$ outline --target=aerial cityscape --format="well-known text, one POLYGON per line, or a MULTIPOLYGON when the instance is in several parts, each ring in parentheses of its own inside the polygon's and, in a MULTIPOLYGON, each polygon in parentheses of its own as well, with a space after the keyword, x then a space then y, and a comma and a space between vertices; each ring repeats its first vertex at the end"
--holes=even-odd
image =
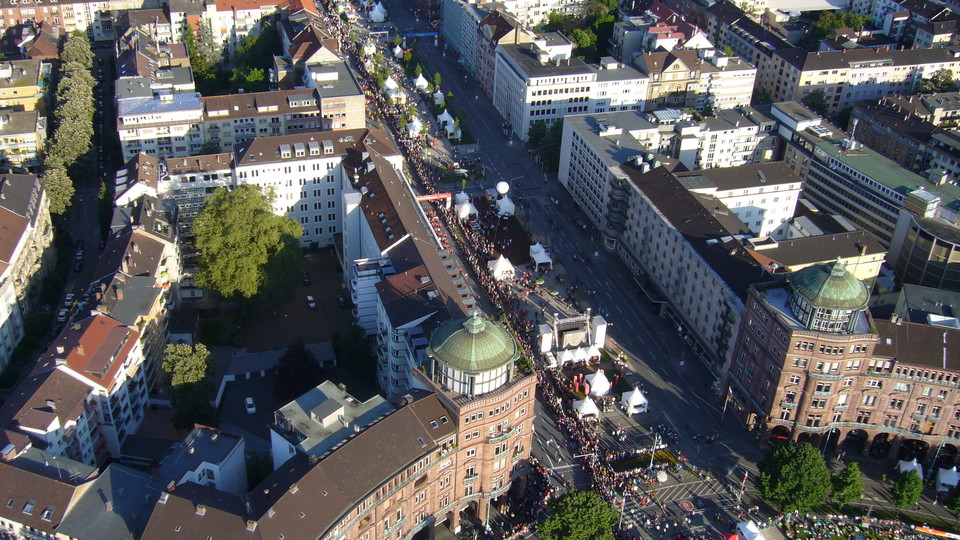
POLYGON ((800 539, 960 538, 960 2, 949 0, 0 0, 0 540, 67 540, 800 539))

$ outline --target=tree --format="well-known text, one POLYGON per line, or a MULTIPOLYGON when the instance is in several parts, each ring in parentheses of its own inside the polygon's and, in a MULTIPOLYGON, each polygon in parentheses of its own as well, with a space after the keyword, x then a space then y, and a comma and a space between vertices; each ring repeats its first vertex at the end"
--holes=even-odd
POLYGON ((439 90, 441 83, 442 78, 439 72, 438 72, 434 74, 433 81, 434 87, 439 90))
POLYGON ((72 32, 68 35, 63 47, 60 57, 62 64, 66 65, 71 63, 75 63, 88 70, 92 69, 94 56, 88 36, 85 32, 77 30, 72 32))
POLYGON ((577 28, 570 33, 569 38, 576 46, 579 55, 593 55, 597 42, 597 37, 592 30, 577 28))
POLYGON ((952 70, 945 68, 937 70, 929 79, 922 79, 918 85, 918 92, 923 93, 945 92, 954 91, 958 88, 952 70))
POLYGON ((531 148, 538 150, 542 144, 547 135, 548 129, 545 121, 541 120, 535 120, 528 130, 527 142, 531 148))
POLYGON ((64 167, 59 166, 45 169, 39 180, 43 186, 49 200, 49 209, 52 214, 62 214, 68 209, 72 202, 75 191, 72 181, 64 167))
POLYGON ((252 490, 273 472, 273 462, 269 451, 260 452, 256 451, 250 451, 246 453, 245 465, 247 474, 248 490, 252 490))
POLYGON ((311 351, 306 348, 302 341, 298 341, 290 346, 284 354, 278 359, 277 372, 277 377, 274 387, 274 392, 280 402, 285 403, 294 399, 320 384, 322 377, 323 371, 318 361, 311 351))
POLYGON ((735 56, 735 54, 732 48, 728 45, 729 46, 724 46, 723 51, 723 55, 726 57, 730 57, 735 56))
POLYGON ((863 485, 860 476, 860 472, 859 465, 855 462, 851 462, 837 475, 833 476, 832 481, 832 488, 831 498, 842 506, 859 499, 863 496, 863 485))
POLYGON ((813 26, 817 39, 822 39, 835 30, 843 28, 851 28, 856 31, 861 30, 867 22, 866 16, 849 12, 835 11, 825 11, 820 14, 818 21, 813 24, 813 26))
POLYGON ((203 143, 200 147, 199 151, 199 155, 202 155, 220 153, 221 148, 219 144, 214 141, 208 141, 203 143))
POLYGON ((211 354, 203 344, 193 346, 186 344, 168 344, 164 351, 163 368, 165 373, 164 382, 171 396, 171 402, 175 410, 173 418, 176 429, 186 429, 197 423, 208 425, 215 425, 217 421, 217 411, 210 403, 210 393, 212 389, 213 360, 211 354))
POLYGON ((787 442, 776 447, 758 466, 760 474, 757 486, 762 498, 778 506, 781 512, 804 511, 825 502, 827 493, 831 485, 831 478, 829 470, 817 450, 808 443, 787 442))
POLYGON ((946 506, 952 511, 960 517, 960 487, 955 486, 951 489, 945 502, 946 506))
POLYGON ((232 191, 222 187, 215 192, 195 219, 194 232, 199 259, 198 284, 215 290, 227 298, 239 296, 245 299, 258 299, 265 307, 290 299, 299 275, 301 226, 291 219, 273 213, 272 194, 266 194, 256 185, 243 185, 232 191))
POLYGON ((339 364, 343 365, 354 377, 365 376, 373 366, 370 364, 371 354, 370 342, 362 328, 354 321, 344 335, 334 334, 331 339, 339 364))
POLYGON ((805 96, 802 100, 802 104, 821 116, 827 115, 829 111, 829 105, 827 101, 825 91, 821 89, 818 89, 805 96))
POLYGON ((618 521, 618 513, 616 509, 593 492, 574 489, 551 501, 547 506, 549 515, 540 526, 538 530, 539 537, 544 540, 612 540, 614 537, 612 532, 618 521))
POLYGON ((898 508, 907 508, 917 504, 923 488, 923 483, 921 478, 915 470, 912 470, 899 474, 891 490, 891 494, 894 505, 898 508))

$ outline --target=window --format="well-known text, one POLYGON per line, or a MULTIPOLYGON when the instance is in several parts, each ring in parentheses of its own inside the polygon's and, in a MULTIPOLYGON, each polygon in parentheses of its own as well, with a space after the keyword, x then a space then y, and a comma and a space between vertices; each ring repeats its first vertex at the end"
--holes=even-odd
POLYGON ((871 412, 867 411, 859 411, 856 420, 857 423, 861 423, 866 424, 870 423, 871 412))
POLYGON ((476 457, 476 449, 474 448, 472 449, 468 449, 466 452, 466 456, 467 458, 471 458, 476 457))
POLYGON ((811 408, 818 409, 822 409, 826 407, 826 400, 824 399, 815 399, 811 400, 811 408))
POLYGON ((827 383, 826 383, 821 382, 816 384, 815 390, 816 392, 829 393, 830 393, 832 389, 832 385, 827 383))
POLYGON ((881 388, 882 384, 880 380, 876 379, 870 379, 865 382, 865 387, 872 388, 881 388))
POLYGON ((893 390, 898 391, 909 392, 910 388, 910 385, 906 383, 896 383, 893 390))
POLYGON ((870 406, 872 406, 876 404, 876 396, 874 395, 868 395, 863 397, 863 405, 870 406))
POLYGON ((800 376, 792 375, 789 380, 790 384, 799 384, 801 380, 800 376))

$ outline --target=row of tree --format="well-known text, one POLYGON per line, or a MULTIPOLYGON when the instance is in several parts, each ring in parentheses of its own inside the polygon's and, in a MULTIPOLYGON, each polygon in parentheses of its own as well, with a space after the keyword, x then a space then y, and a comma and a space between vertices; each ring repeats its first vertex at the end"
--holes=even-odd
POLYGON ((94 103, 94 90, 96 83, 91 71, 94 57, 87 34, 81 31, 74 31, 68 35, 62 50, 60 76, 55 97, 56 106, 53 116, 54 132, 44 152, 41 179, 50 202, 50 212, 61 215, 70 205, 75 191, 70 171, 89 170, 93 163, 93 145, 95 108, 94 103))
POLYGON ((548 126, 544 120, 537 120, 531 126, 528 132, 527 146, 539 157, 540 162, 546 171, 551 172, 557 171, 559 167, 563 127, 563 119, 558 119, 548 126))

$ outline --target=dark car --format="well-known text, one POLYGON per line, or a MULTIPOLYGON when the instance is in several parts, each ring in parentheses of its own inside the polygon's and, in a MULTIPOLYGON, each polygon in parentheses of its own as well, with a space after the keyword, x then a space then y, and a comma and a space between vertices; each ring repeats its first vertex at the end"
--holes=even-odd
POLYGON ((77 239, 75 245, 75 249, 78 250, 83 250, 84 248, 84 240, 80 239, 77 239))
POLYGON ((83 265, 82 261, 76 261, 73 266, 73 270, 74 272, 78 273, 82 270, 83 265))
POLYGON ((313 283, 312 282, 310 274, 306 273, 304 273, 302 282, 304 286, 309 286, 313 283))

